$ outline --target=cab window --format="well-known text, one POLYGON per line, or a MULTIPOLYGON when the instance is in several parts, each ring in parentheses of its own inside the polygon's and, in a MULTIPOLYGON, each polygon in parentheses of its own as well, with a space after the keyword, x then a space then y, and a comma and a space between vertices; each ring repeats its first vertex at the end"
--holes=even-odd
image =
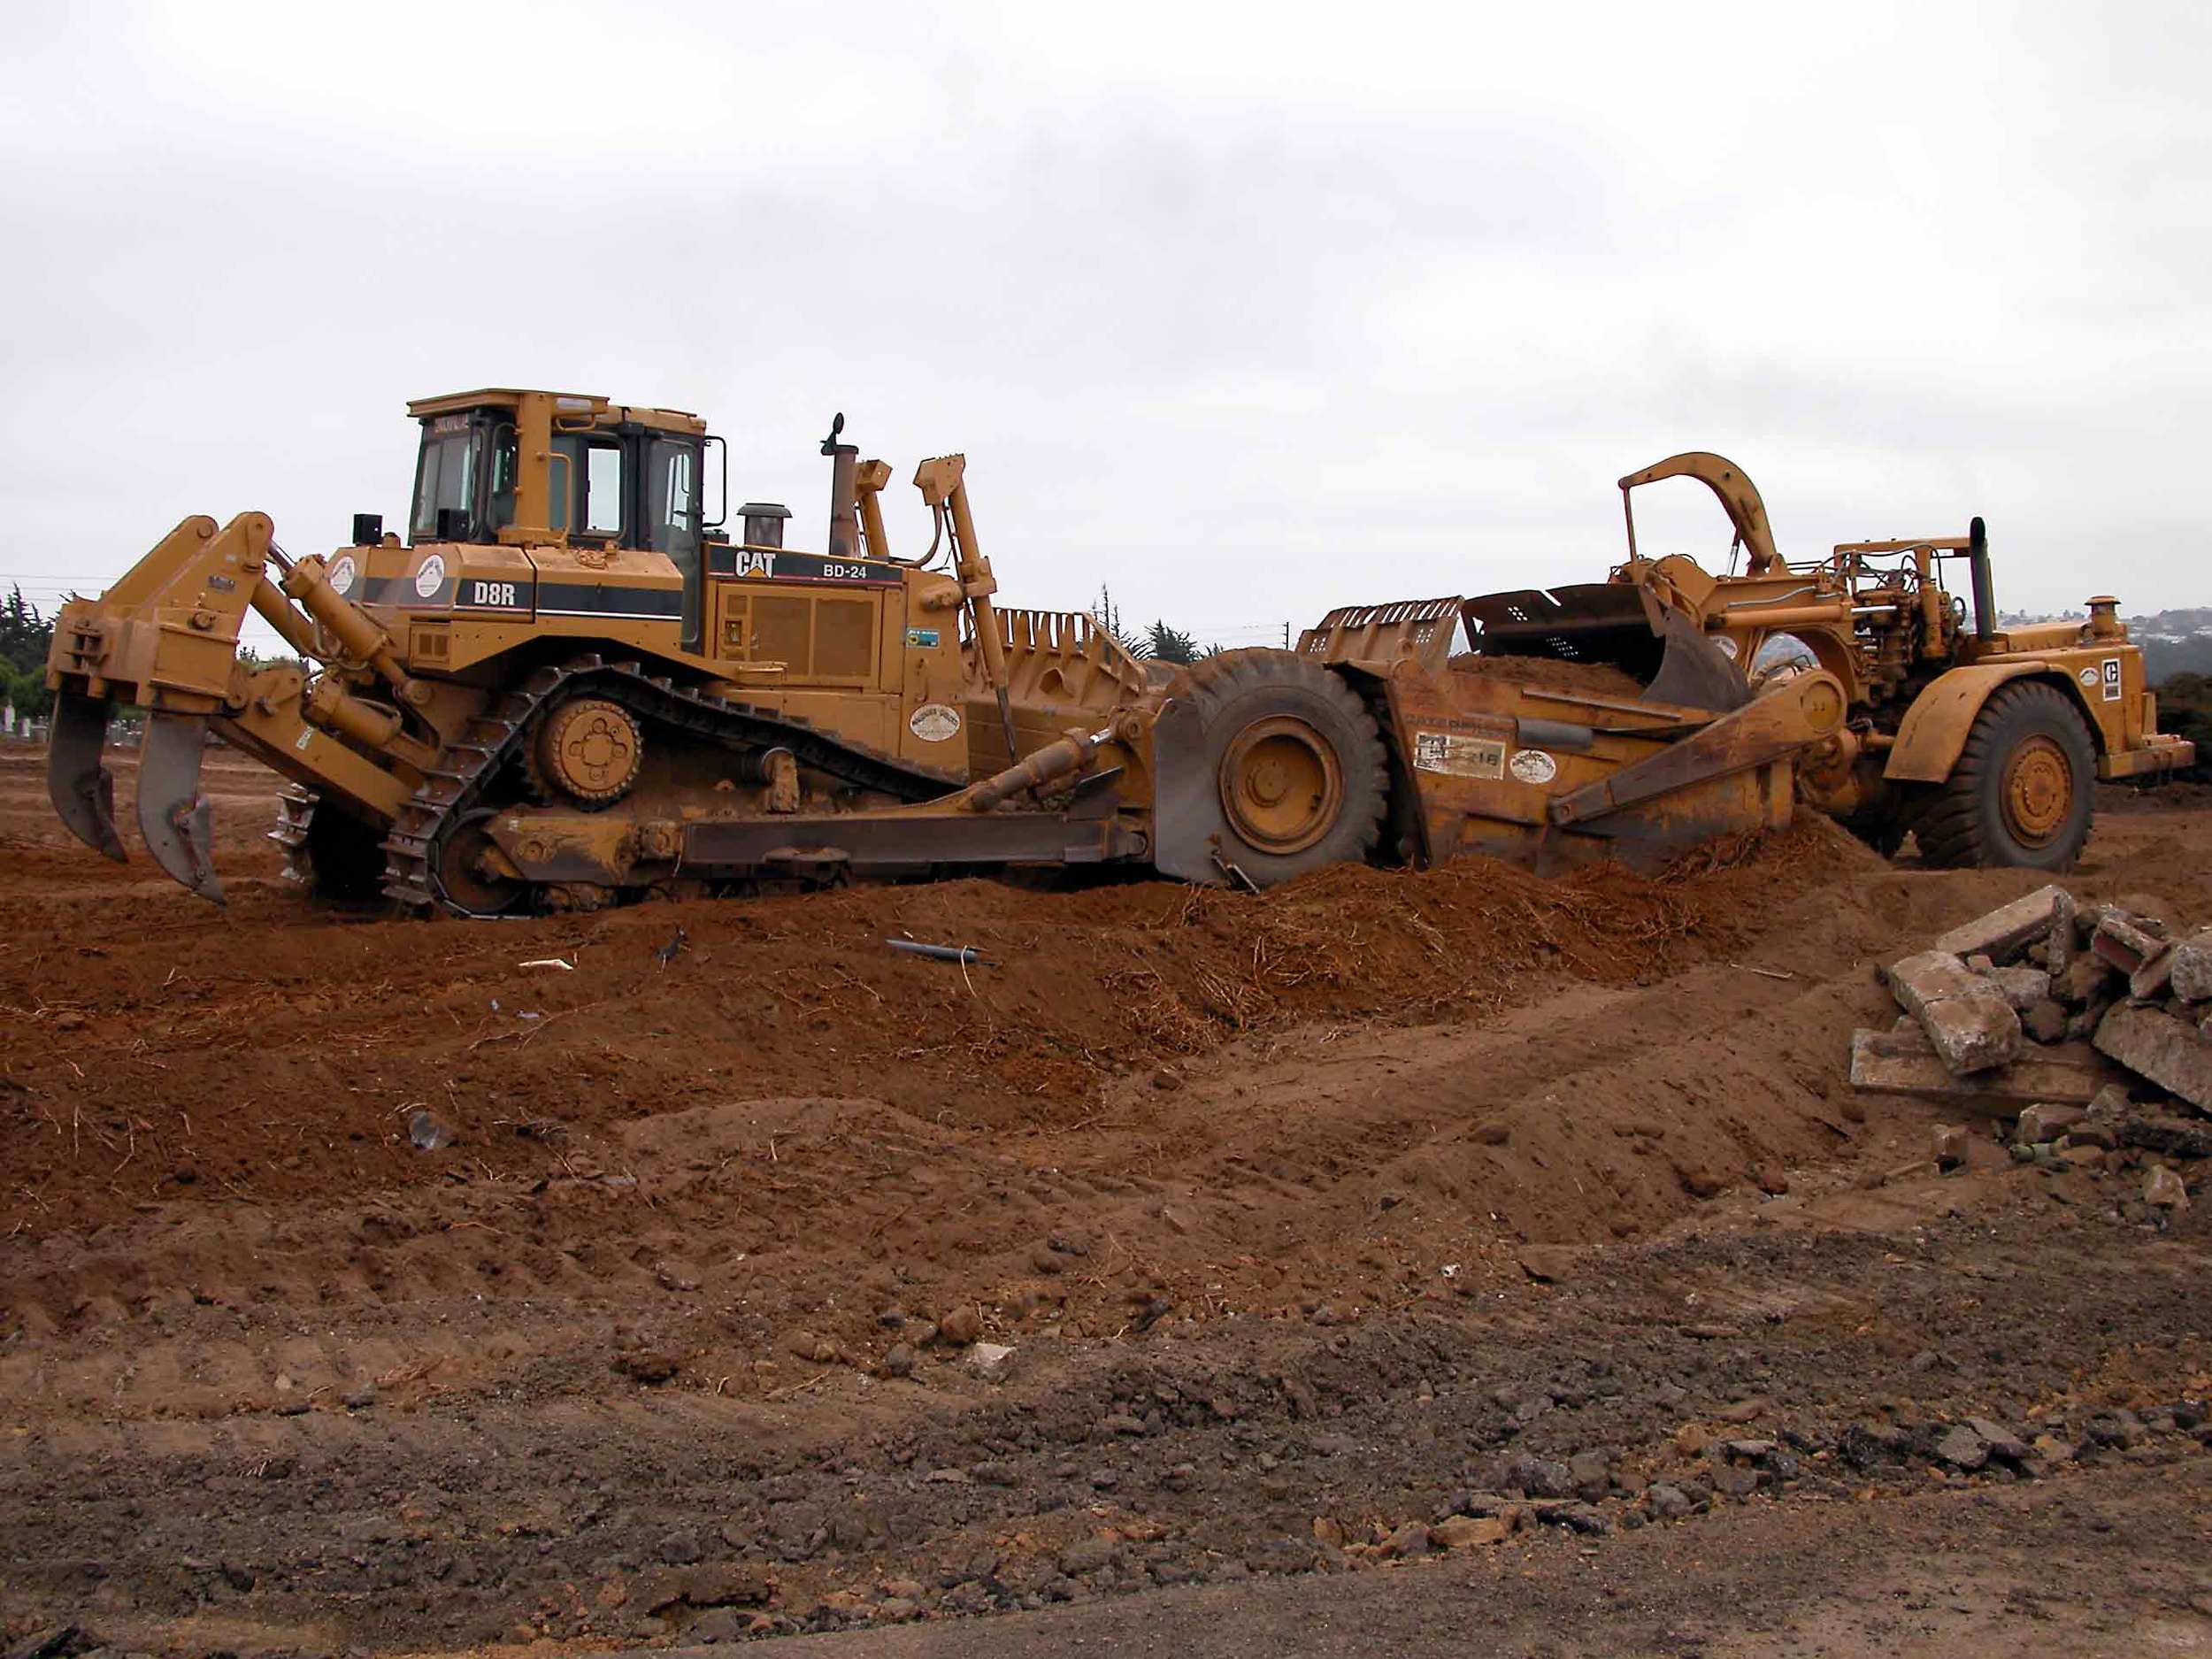
POLYGON ((680 569, 687 571, 696 558, 700 534, 697 448, 690 442, 657 438, 647 446, 645 460, 645 513, 648 546, 670 556, 680 569))
POLYGON ((623 526, 624 456, 619 446, 595 443, 588 447, 584 477, 585 493, 582 512, 582 532, 590 534, 618 535, 623 526))
POLYGON ((477 434, 466 428, 438 432, 426 427, 419 462, 411 529, 415 538, 436 536, 441 511, 457 511, 472 517, 475 498, 477 434))

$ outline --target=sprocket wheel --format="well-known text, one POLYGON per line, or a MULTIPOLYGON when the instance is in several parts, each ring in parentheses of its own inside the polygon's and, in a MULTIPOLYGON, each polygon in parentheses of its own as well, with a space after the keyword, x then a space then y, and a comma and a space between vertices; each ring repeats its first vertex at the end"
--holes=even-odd
POLYGON ((642 757, 643 736, 636 717, 618 703, 604 697, 580 696, 560 705, 547 717, 532 746, 533 772, 547 790, 590 809, 603 808, 622 799, 636 780, 642 757))

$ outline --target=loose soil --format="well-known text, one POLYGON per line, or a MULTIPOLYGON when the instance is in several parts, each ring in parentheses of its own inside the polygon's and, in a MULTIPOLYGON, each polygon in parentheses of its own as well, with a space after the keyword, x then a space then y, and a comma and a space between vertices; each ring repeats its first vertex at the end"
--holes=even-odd
MULTIPOLYGON (((145 863, 110 866, 50 822, 36 754, 0 750, 0 1387, 10 1437, 0 1471, 0 1619, 84 1626, 77 1643, 186 1652, 411 1653, 530 1640, 583 1648, 873 1626, 1212 1583, 1211 1597, 1329 1571, 1421 1585, 1666 1558, 1659 1535, 1759 1536, 1785 1555, 1872 1507, 1932 1547, 1978 1535, 1988 1515, 1935 1500, 1986 1489, 2038 1526, 2092 1481, 2184 1523, 2202 1494, 2197 1399, 2210 1387, 2200 1210, 2159 1232, 2134 1200, 2140 1172, 2016 1170, 1986 1136, 1962 1178, 1923 1171, 1930 1109, 1855 1098, 1840 1079, 1848 1031, 1892 1016, 1871 965, 2037 881, 1886 864, 1823 822, 1708 850, 1658 880, 1595 870, 1555 883, 1479 861, 1422 873, 1337 870, 1258 897, 1147 883, 1043 892, 974 880, 502 923, 401 922, 317 909, 277 877, 266 776, 232 756, 210 758, 228 914, 192 899, 145 863), (1588 1513, 1515 1511, 1511 1539, 1437 1566, 1381 1547, 1509 1482, 1499 1460, 1605 1454, 1588 1513), (1993 1417, 2086 1455, 1960 1472, 1932 1451, 1944 1424, 1993 1417), (1653 1479, 1684 1489, 1689 1517, 1627 1536, 1653 1479), (897 937, 980 947, 965 969, 891 952, 897 937), (1769 1440, 1792 1462, 1729 1454, 1730 1438, 1769 1440), (972 1337, 1014 1350, 987 1376, 972 1337)), ((2108 811, 2073 887, 2180 918, 2212 918, 2211 811, 2108 811)), ((2170 1551, 2139 1592, 2184 1610, 2212 1581, 2170 1551)))

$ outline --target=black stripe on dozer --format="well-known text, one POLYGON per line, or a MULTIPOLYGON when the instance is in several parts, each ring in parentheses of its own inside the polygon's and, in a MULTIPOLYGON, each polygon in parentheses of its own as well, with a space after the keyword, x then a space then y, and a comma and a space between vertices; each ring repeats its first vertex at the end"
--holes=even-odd
POLYGON ((610 696, 641 716, 737 752, 779 747, 789 749, 801 765, 815 768, 863 788, 879 790, 909 803, 928 800, 958 787, 963 780, 838 739, 805 720, 744 703, 711 698, 662 675, 649 675, 638 662, 609 663, 595 653, 540 669, 471 721, 463 740, 449 746, 423 783, 402 807, 383 847, 388 856, 385 894, 403 906, 419 910, 442 903, 459 914, 472 913, 442 895, 432 872, 444 840, 458 819, 478 805, 486 786, 533 735, 538 716, 557 696, 582 692, 610 696))
POLYGON ((621 618, 680 619, 682 610, 681 589, 621 588, 595 584, 558 583, 540 580, 537 585, 537 609, 541 614, 598 616, 621 618))

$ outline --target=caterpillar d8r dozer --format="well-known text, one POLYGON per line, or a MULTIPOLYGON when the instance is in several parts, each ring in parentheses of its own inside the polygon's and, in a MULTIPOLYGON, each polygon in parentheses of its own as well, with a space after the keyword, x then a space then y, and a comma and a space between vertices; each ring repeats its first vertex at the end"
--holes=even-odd
POLYGON ((123 858, 103 749, 112 702, 147 711, 134 816, 155 860, 196 893, 220 899, 198 772, 211 733, 284 777, 276 832, 296 875, 326 895, 481 916, 840 879, 1108 864, 1257 888, 1340 860, 1421 864, 1480 849, 1547 868, 1599 855, 1650 866, 1708 836, 1786 819, 1799 756, 1837 741, 1848 699, 1835 673, 1814 671, 1755 696, 1738 667, 1661 583, 1634 589, 1650 638, 1666 641, 1667 670, 1650 681, 1559 687, 1350 652, 1230 651, 1160 682, 1089 616, 998 607, 957 456, 924 462, 914 477, 936 529, 922 557, 892 556, 879 497, 892 472, 832 434, 829 536, 821 554, 785 548, 781 506, 745 505, 734 538, 705 516, 710 437, 695 416, 541 391, 486 390, 415 403, 421 440, 406 539, 360 515, 349 546, 328 556, 286 557, 265 515, 187 518, 99 599, 72 599, 58 616, 48 676, 58 692, 49 764, 52 802, 81 840, 123 858), (276 630, 299 659, 257 668, 237 655, 249 611, 276 630))
MULTIPOLYGON (((2109 595, 2088 599, 2086 619, 2007 628, 1999 622, 1985 524, 1977 517, 1966 534, 1841 543, 1826 558, 1786 564, 1777 551, 1760 494, 1740 468, 1711 452, 1686 452, 1621 479, 1629 557, 1600 583, 1337 611, 1301 641, 1323 661, 1363 661, 1371 672, 1403 661, 1441 663, 1460 623, 1478 654, 1456 660, 1463 669, 1538 662, 1625 675, 1644 697, 1719 706, 1811 680, 1836 688, 1847 705, 1831 732, 1795 757, 1798 792, 1888 855, 1911 833, 1931 864, 2070 869, 2089 832, 2095 780, 2167 776, 2195 759, 2188 741, 2160 733, 2142 660, 2109 595), (1714 575, 1687 557, 1645 557, 1637 549, 1632 492, 1674 476, 1694 479, 1713 491, 1732 527, 1729 574, 1714 575), (1973 616, 1941 583, 1943 563, 1962 560, 1969 570, 1973 616), (1730 671, 1715 678, 1716 651, 1730 671)), ((1540 702, 1555 694, 1532 687, 1524 696, 1540 702)))

